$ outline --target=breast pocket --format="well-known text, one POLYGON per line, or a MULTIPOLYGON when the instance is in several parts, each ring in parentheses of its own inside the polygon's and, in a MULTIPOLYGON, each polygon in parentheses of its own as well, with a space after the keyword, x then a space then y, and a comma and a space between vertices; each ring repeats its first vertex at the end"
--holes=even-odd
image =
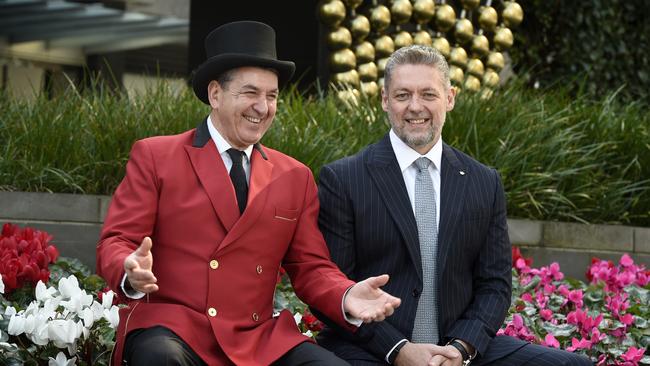
POLYGON ((289 222, 293 222, 297 221, 299 210, 297 209, 286 209, 278 207, 276 207, 275 210, 275 215, 274 217, 275 219, 289 222))

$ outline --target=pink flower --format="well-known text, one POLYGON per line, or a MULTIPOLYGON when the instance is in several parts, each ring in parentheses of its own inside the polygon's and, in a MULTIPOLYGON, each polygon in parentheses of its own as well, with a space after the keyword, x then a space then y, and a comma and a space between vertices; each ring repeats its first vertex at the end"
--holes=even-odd
POLYGON ((631 267, 634 263, 633 259, 626 253, 621 258, 619 263, 624 267, 631 267))
POLYGON ((531 303, 533 302, 532 297, 533 296, 529 293, 523 293, 525 294, 521 295, 521 299, 526 302, 531 303))
POLYGON ((575 290, 569 292, 569 297, 568 295, 569 300, 575 304, 577 308, 581 308, 583 305, 583 294, 582 290, 575 290))
POLYGON ((580 349, 591 349, 592 344, 589 340, 585 339, 578 340, 577 338, 573 337, 572 340, 572 345, 568 347, 567 346, 567 351, 573 352, 574 351, 580 349))
POLYGON ((631 347, 625 353, 620 356, 624 361, 631 362, 635 364, 637 364, 643 357, 645 352, 645 348, 641 348, 631 347))
POLYGON ((552 310, 548 309, 544 309, 540 310, 540 312, 541 317, 545 320, 548 321, 552 318, 553 313, 552 310))
POLYGON ((546 335, 544 341, 541 343, 544 345, 555 348, 559 348, 560 346, 559 341, 550 333, 546 335))
POLYGON ((564 278, 564 274, 560 271, 560 267, 558 263, 557 262, 553 262, 550 266, 550 273, 552 276, 554 280, 559 281, 563 279, 564 278))
POLYGON ((633 315, 628 313, 622 316, 619 316, 619 320, 624 324, 628 326, 634 323, 634 317, 633 315))

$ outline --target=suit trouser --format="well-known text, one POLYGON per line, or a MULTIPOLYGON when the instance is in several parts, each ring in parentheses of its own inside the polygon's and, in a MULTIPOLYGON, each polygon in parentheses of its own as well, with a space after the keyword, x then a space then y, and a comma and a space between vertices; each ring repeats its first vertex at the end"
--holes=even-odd
MULTIPOLYGON (((158 366, 171 365, 186 366, 202 366, 207 365, 183 340, 170 330, 161 326, 137 330, 128 334, 124 347, 124 364, 128 365, 139 366, 153 365, 158 366)), ((330 366, 344 366, 349 364, 318 345, 308 342, 304 342, 293 348, 277 361, 273 366, 330 366)))

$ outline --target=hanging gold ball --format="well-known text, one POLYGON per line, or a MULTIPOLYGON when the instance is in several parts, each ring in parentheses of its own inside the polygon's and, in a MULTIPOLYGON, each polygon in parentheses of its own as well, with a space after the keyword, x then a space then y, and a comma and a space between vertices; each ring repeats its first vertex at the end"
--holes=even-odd
POLYGON ((503 3, 505 4, 504 8, 501 13, 504 24, 508 27, 513 28, 518 26, 522 22, 523 18, 523 10, 519 4, 513 1, 507 1, 503 3))
POLYGON ((378 70, 376 64, 373 62, 370 62, 358 65, 357 69, 358 69, 359 78, 363 81, 373 81, 377 80, 378 76, 378 70))
POLYGON ((451 82, 457 85, 461 85, 463 83, 464 79, 464 74, 463 70, 459 67, 452 65, 451 65, 449 69, 450 70, 450 74, 449 74, 451 82))
POLYGON ((474 9, 478 7, 480 3, 480 0, 461 0, 461 3, 464 9, 469 10, 470 10, 474 9))
POLYGON ((387 56, 386 58, 382 58, 377 61, 377 65, 378 71, 380 78, 379 82, 381 87, 382 85, 383 87, 383 78, 387 61, 389 61, 388 60, 387 56))
POLYGON ((483 76, 483 84, 489 88, 493 88, 497 86, 499 82, 500 79, 498 73, 491 69, 487 69, 485 72, 483 76))
POLYGON ((327 39, 327 43, 330 49, 334 50, 351 47, 352 42, 352 36, 350 32, 347 28, 343 27, 338 27, 333 31, 328 34, 327 39))
POLYGON ((465 67, 467 63, 468 57, 467 53, 464 48, 460 47, 455 47, 451 50, 450 55, 450 63, 457 66, 461 67, 465 67))
POLYGON ((435 18, 435 22, 437 29, 442 32, 446 32, 455 24, 456 16, 454 8, 447 4, 443 4, 436 7, 435 18))
POLYGON ((361 85, 361 92, 366 95, 371 96, 373 97, 378 95, 379 93, 379 87, 376 81, 371 81, 369 82, 362 82, 361 85))
POLYGON ((471 47, 472 52, 476 55, 480 57, 482 57, 488 54, 489 50, 489 42, 486 36, 482 35, 475 35, 472 40, 471 47))
POLYGON ((505 62, 504 57, 502 53, 494 51, 495 52, 490 52, 487 59, 486 66, 489 68, 493 69, 498 72, 499 71, 504 68, 505 62))
POLYGON ((438 37, 433 40, 433 47, 441 53, 445 58, 449 59, 451 50, 451 47, 449 42, 446 38, 442 37, 438 37))
POLYGON ((472 39, 473 33, 473 25, 469 19, 458 19, 455 25, 454 31, 454 35, 457 41, 462 44, 472 39))
POLYGON ((369 34, 371 29, 370 22, 366 16, 359 14, 351 20, 350 25, 350 30, 352 35, 355 40, 360 41, 364 40, 369 34))
POLYGON ((411 17, 413 10, 413 6, 409 0, 394 0, 391 6, 390 12, 391 12, 392 19, 395 24, 401 24, 409 21, 411 17))
POLYGON ((413 37, 413 43, 419 45, 428 46, 432 46, 432 40, 431 36, 427 31, 423 30, 416 32, 413 37))
POLYGON ((360 98, 360 94, 359 90, 350 88, 350 89, 343 90, 339 90, 337 93, 337 97, 342 101, 349 104, 358 105, 358 98, 360 98))
POLYGON ((435 14, 435 4, 434 0, 416 0, 413 6, 413 16, 417 24, 424 24, 428 22, 432 19, 435 14))
POLYGON ((497 50, 506 50, 512 46, 513 42, 513 35, 510 29, 505 27, 499 27, 496 31, 493 39, 495 46, 497 50))
POLYGON ((390 56, 395 50, 395 45, 393 39, 387 35, 379 36, 375 41, 374 45, 376 56, 380 58, 390 56))
POLYGON ((350 9, 354 9, 356 8, 363 3, 363 0, 344 0, 345 4, 350 9))
POLYGON ((371 10, 370 18, 370 22, 373 28, 378 32, 385 30, 390 24, 391 19, 391 15, 389 9, 383 5, 379 5, 371 10))
POLYGON ((405 31, 402 31, 394 35, 393 40, 394 38, 394 43, 395 49, 398 49, 404 47, 409 46, 413 44, 413 38, 410 33, 405 31))
POLYGON ((483 88, 480 93, 480 98, 484 100, 490 99, 492 96, 494 92, 492 89, 488 88, 483 88))
POLYGON ((472 75, 468 75, 465 81, 463 86, 465 90, 467 90, 471 92, 477 92, 480 90, 481 84, 480 80, 476 77, 472 75))
POLYGON ((477 77, 482 77, 484 73, 484 66, 481 60, 477 58, 473 58, 468 61, 466 69, 468 73, 477 77))
POLYGON ((478 21, 481 28, 487 31, 493 31, 497 24, 498 20, 498 16, 497 12, 493 7, 489 6, 483 6, 479 8, 479 14, 478 21))
POLYGON ((338 84, 342 84, 354 87, 359 85, 360 77, 357 70, 353 69, 346 72, 337 73, 333 74, 331 79, 334 83, 338 84))
POLYGON ((354 53, 349 49, 343 49, 334 52, 330 54, 330 65, 331 69, 335 72, 343 72, 348 71, 355 68, 356 64, 356 58, 354 53))
POLYGON ((346 8, 342 1, 338 0, 331 0, 322 4, 319 10, 319 15, 322 22, 327 25, 331 27, 337 27, 345 17, 346 13, 346 8))
POLYGON ((375 57, 375 51, 374 47, 371 43, 367 41, 363 41, 355 47, 355 55, 358 63, 365 63, 369 62, 374 61, 375 57))

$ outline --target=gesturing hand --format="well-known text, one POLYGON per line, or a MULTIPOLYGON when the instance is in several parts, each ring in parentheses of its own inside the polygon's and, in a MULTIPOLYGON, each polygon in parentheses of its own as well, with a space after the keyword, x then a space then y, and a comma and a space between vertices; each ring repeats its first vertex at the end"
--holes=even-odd
POLYGON ((454 365, 458 366, 462 363, 462 358, 457 350, 449 345, 444 347, 431 344, 407 342, 400 351, 395 361, 395 365, 400 366, 435 366, 443 364, 445 365, 454 365))
POLYGON ((124 260, 124 269, 131 287, 136 290, 145 293, 151 293, 158 290, 157 280, 152 271, 153 259, 152 252, 151 254, 152 241, 149 237, 145 237, 139 247, 124 260))
POLYGON ((377 277, 370 277, 363 281, 357 283, 350 289, 345 298, 344 307, 345 311, 355 318, 359 319, 366 323, 374 321, 382 321, 388 316, 392 315, 394 311, 401 303, 400 299, 390 295, 379 288, 388 282, 389 276, 385 274, 377 277))

